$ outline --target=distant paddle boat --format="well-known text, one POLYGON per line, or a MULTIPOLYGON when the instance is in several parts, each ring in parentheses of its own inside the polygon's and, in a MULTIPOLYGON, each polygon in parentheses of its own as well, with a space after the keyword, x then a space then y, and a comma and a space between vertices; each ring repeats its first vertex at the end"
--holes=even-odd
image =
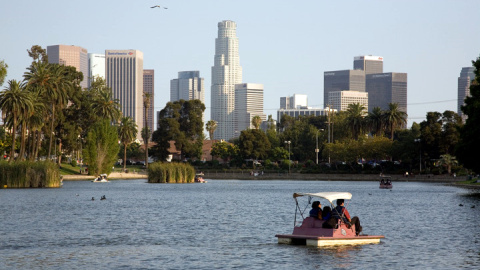
POLYGON ((279 234, 275 235, 278 239, 278 244, 288 244, 314 246, 318 247, 322 246, 343 245, 347 245, 370 244, 379 243, 384 236, 380 235, 367 235, 361 234, 357 235, 355 229, 355 225, 346 224, 340 218, 334 228, 322 228, 325 221, 314 217, 304 216, 310 214, 305 210, 310 210, 308 206, 313 198, 324 199, 330 203, 333 209, 335 209, 333 202, 339 199, 351 200, 352 194, 347 192, 321 192, 319 193, 294 193, 293 197, 296 203, 295 219, 293 233, 287 235, 279 234), (308 197, 307 206, 302 209, 299 205, 299 197, 308 197), (297 218, 300 219, 297 223, 297 218))
POLYGON ((107 174, 100 174, 98 177, 91 181, 92 182, 96 183, 100 182, 104 183, 106 182, 110 182, 107 179, 107 174))
POLYGON ((207 181, 203 179, 203 175, 205 175, 201 172, 202 173, 198 173, 195 175, 194 182, 199 183, 207 183, 207 181))
POLYGON ((392 189, 393 187, 392 183, 391 178, 390 176, 381 176, 380 184, 379 188, 382 189, 392 189))

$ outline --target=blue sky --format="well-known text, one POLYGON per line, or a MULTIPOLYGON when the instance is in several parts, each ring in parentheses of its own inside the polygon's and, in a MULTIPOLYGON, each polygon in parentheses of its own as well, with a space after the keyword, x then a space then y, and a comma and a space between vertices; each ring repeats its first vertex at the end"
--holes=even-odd
POLYGON ((244 82, 264 84, 264 112, 276 118, 280 97, 296 94, 307 94, 309 106, 323 107, 323 71, 352 69, 354 56, 371 54, 384 57, 384 72, 408 72, 408 106, 409 124, 423 121, 428 111, 457 110, 457 79, 462 67, 471 66, 471 61, 480 56, 480 1, 474 0, 407 0, 397 1, 379 0, 375 1, 343 0, 332 1, 316 0, 294 1, 272 0, 161 0, 74 1, 56 0, 6 0, 0 2, 0 56, 9 66, 7 79, 20 79, 31 61, 26 51, 33 45, 47 46, 60 44, 81 46, 91 53, 103 53, 107 49, 136 49, 144 52, 144 69, 155 69, 155 111, 161 110, 169 99, 170 80, 176 78, 179 71, 198 70, 205 80, 206 120, 210 119, 210 96, 211 76, 217 31, 217 23, 223 20, 236 21, 240 58, 244 82), (150 9, 154 5, 165 5, 168 9, 150 9))

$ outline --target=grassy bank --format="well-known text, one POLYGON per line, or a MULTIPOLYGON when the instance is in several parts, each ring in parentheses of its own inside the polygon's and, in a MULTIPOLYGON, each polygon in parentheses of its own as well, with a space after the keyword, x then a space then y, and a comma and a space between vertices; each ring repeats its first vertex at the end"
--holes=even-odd
POLYGON ((48 161, 42 162, 32 162, 26 161, 9 163, 3 160, 0 164, 0 188, 33 188, 56 187, 60 187, 61 185, 59 170, 56 164, 48 161))
POLYGON ((190 164, 182 163, 165 163, 158 162, 149 164, 148 173, 148 183, 190 183, 194 182, 195 173, 195 169, 190 164))

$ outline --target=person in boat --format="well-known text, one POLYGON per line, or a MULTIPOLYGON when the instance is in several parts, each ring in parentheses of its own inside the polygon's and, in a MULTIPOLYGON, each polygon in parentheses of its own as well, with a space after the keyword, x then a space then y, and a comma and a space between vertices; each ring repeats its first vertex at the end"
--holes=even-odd
POLYGON ((310 211, 309 216, 312 217, 319 219, 322 219, 322 210, 320 201, 314 201, 312 204, 312 209, 310 211))
POLYGON ((337 202, 337 207, 333 210, 332 215, 337 221, 337 223, 339 219, 343 219, 341 220, 348 225, 355 224, 356 234, 357 236, 362 231, 362 227, 361 227, 359 218, 355 215, 352 219, 347 209, 344 206, 344 199, 338 199, 337 202))
POLYGON ((384 179, 381 179, 381 185, 384 185, 385 183, 384 179))
POLYGON ((338 221, 337 220, 337 219, 332 216, 332 211, 330 207, 329 206, 325 206, 323 209, 322 214, 322 218, 324 221, 322 225, 322 228, 330 228, 330 229, 335 227, 338 221))

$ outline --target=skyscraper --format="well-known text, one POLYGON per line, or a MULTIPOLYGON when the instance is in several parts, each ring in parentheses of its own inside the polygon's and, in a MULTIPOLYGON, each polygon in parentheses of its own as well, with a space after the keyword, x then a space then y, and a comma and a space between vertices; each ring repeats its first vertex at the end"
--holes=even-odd
POLYGON ((154 70, 152 69, 147 69, 143 70, 143 92, 147 94, 150 94, 150 98, 149 107, 147 113, 147 125, 151 133, 155 132, 154 121, 154 70))
POLYGON ((460 74, 460 77, 458 77, 458 90, 457 109, 457 113, 461 116, 463 120, 466 120, 466 115, 464 115, 461 109, 462 108, 460 107, 464 105, 464 101, 466 97, 470 96, 470 86, 473 79, 475 79, 475 68, 473 67, 463 67, 460 74))
POLYGON ((119 100, 123 116, 132 118, 138 126, 137 139, 142 142, 141 132, 144 126, 143 111, 143 52, 136 50, 106 50, 106 84, 112 89, 113 95, 113 99, 119 100))
POLYGON ((324 105, 327 106, 329 96, 329 92, 350 90, 353 91, 365 92, 365 71, 356 69, 358 70, 350 70, 328 71, 324 72, 324 105))
POLYGON ((88 86, 89 88, 94 77, 100 77, 104 79, 105 79, 105 55, 103 54, 97 54, 89 53, 88 56, 88 66, 89 70, 88 75, 88 86))
POLYGON ((211 104, 211 120, 217 121, 217 128, 215 132, 214 138, 227 140, 235 136, 235 129, 236 125, 234 121, 235 97, 235 85, 242 83, 242 69, 239 60, 239 54, 238 39, 236 35, 236 22, 226 20, 218 23, 218 36, 215 43, 215 48, 214 65, 212 69, 211 104))
POLYGON ((329 98, 328 103, 330 107, 338 111, 347 111, 349 104, 357 103, 365 107, 365 114, 368 109, 368 92, 348 91, 334 91, 329 93, 329 98))
POLYGON ((249 128, 253 128, 252 121, 253 117, 258 116, 264 121, 266 120, 266 116, 263 111, 263 89, 264 91, 263 84, 245 83, 241 84, 237 84, 235 87, 235 114, 236 132, 235 137, 239 136, 241 131, 249 128))
POLYGON ((54 63, 62 65, 75 67, 77 71, 79 71, 83 73, 84 78, 80 85, 83 89, 88 87, 88 51, 82 47, 70 45, 53 45, 51 46, 47 46, 47 54, 49 63, 54 63))
POLYGON ((389 72, 391 73, 372 74, 366 75, 366 89, 368 93, 368 111, 371 112, 374 107, 379 107, 383 110, 388 109, 388 103, 397 103, 400 111, 407 113, 407 73, 403 73, 389 72))
POLYGON ((205 93, 204 88, 204 79, 200 77, 200 71, 183 71, 178 73, 178 79, 174 79, 170 81, 170 102, 181 100, 180 99, 186 100, 190 100, 197 99, 204 103, 205 103, 204 97, 205 93))
POLYGON ((366 55, 364 56, 360 56, 354 57, 354 70, 364 70, 366 75, 371 74, 379 73, 383 73, 383 57, 379 56, 366 55))
POLYGON ((301 107, 306 107, 308 106, 308 102, 307 95, 299 94, 294 94, 293 96, 281 97, 280 98, 280 109, 293 109, 301 107))

